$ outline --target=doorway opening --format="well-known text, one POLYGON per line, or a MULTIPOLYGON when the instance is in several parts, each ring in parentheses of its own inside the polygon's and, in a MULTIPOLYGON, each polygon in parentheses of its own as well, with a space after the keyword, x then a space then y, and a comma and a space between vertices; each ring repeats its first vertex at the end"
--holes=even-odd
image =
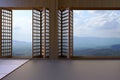
POLYGON ((40 58, 40 57, 44 58, 48 58, 49 56, 49 9, 45 8, 41 8, 25 10, 20 9, 16 10, 12 9, 1 8, 0 11, 1 11, 0 16, 1 23, 0 24, 2 26, 0 30, 1 30, 1 41, 2 46, 0 48, 1 48, 1 52, 0 57, 11 57, 9 58, 13 57, 24 58, 35 57, 40 58))
POLYGON ((90 57, 95 58, 93 57, 100 58, 107 58, 120 57, 120 35, 119 37, 120 31, 120 18, 119 13, 120 15, 120 10, 74 10, 74 56, 90 57))
POLYGON ((13 45, 13 49, 12 53, 13 57, 32 57, 32 10, 12 10, 13 14, 13 43, 12 41, 13 45))

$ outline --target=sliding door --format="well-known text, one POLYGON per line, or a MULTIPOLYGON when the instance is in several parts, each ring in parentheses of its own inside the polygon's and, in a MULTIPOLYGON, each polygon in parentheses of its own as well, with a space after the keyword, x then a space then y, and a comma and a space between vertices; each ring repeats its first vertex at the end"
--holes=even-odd
POLYGON ((12 57, 12 10, 6 9, 0 9, 0 57, 12 57))
POLYGON ((33 10, 32 13, 33 19, 32 17, 33 21, 33 23, 32 27, 33 25, 32 30, 33 30, 32 33, 33 38, 32 41, 33 50, 31 51, 33 51, 32 54, 33 57, 41 56, 41 11, 39 10, 33 10))
POLYGON ((73 11, 68 8, 68 9, 63 10, 59 10, 58 13, 58 35, 59 49, 59 54, 61 57, 65 57, 65 56, 69 58, 72 57, 73 53, 73 11))
POLYGON ((49 56, 49 10, 45 9, 47 8, 43 8, 41 9, 34 9, 32 14, 33 18, 33 30, 32 28, 33 32, 32 30, 33 34, 32 32, 33 38, 32 42, 33 48, 33 57, 40 57, 47 58, 45 57, 49 56))

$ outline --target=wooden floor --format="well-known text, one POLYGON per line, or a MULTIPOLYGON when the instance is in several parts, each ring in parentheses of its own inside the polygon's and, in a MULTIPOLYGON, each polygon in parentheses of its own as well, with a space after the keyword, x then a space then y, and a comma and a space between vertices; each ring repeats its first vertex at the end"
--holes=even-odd
POLYGON ((15 71, 3 79, 4 80, 120 80, 120 60, 32 60, 28 62, 20 68, 15 71))

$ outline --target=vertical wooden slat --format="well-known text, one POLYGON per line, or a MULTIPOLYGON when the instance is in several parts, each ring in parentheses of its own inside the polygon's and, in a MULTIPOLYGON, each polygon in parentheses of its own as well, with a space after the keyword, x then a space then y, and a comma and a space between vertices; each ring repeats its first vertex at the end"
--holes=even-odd
POLYGON ((70 43, 70 36, 71 38, 70 33, 70 11, 68 7, 68 12, 69 10, 68 15, 68 56, 66 57, 70 58, 70 46, 71 48, 70 43))
POLYGON ((13 31, 13 14, 11 9, 11 58, 12 56, 12 50, 13 42, 12 44, 13 40, 12 37, 13 39, 13 33, 12 35, 13 31))
POLYGON ((43 14, 44 11, 42 7, 41 12, 41 44, 42 56, 44 57, 45 52, 44 45, 44 34, 43 36, 44 32, 44 22, 43 24, 44 18, 44 12, 43 14))
POLYGON ((2 57, 2 9, 0 9, 0 57, 2 57))
POLYGON ((43 52, 42 47, 42 10, 40 10, 40 54, 42 57, 42 50, 43 52))
POLYGON ((73 28, 74 30, 73 25, 73 9, 72 11, 72 27, 71 25, 72 29, 72 44, 71 42, 72 46, 70 47, 72 47, 71 58, 73 55, 73 41, 74 43, 73 39, 74 41, 73 36, 73 28))
POLYGON ((44 56, 43 56, 45 59, 46 55, 46 9, 44 7, 44 56))
POLYGON ((33 31, 34 27, 33 20, 33 13, 34 15, 33 11, 32 9, 32 57, 34 57, 34 49, 33 51, 34 47, 33 47, 34 45, 33 40, 34 42, 33 38, 34 40, 33 36, 34 38, 34 32, 33 31))
POLYGON ((62 38, 63 34, 62 36, 63 32, 62 21, 62 11, 60 9, 61 13, 61 56, 63 56, 63 51, 62 44, 63 36, 62 38))
POLYGON ((69 57, 70 59, 73 55, 73 10, 69 9, 69 57))

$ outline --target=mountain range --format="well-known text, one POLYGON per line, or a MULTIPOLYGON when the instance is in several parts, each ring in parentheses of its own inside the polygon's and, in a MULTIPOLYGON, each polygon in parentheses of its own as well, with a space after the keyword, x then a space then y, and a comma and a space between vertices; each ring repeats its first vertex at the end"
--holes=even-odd
POLYGON ((32 54, 32 43, 31 42, 19 41, 13 40, 13 55, 16 56, 31 56, 32 54))
POLYGON ((105 47, 106 48, 111 46, 114 45, 120 44, 120 38, 103 38, 89 37, 74 37, 74 50, 81 49, 95 48, 101 48, 105 47))
MULTIPOLYGON (((77 56, 116 56, 120 55, 120 38, 103 38, 87 37, 74 37, 74 55, 77 56)), ((30 42, 19 41, 13 40, 13 55, 16 56, 31 56, 32 54, 32 43, 30 42)))

